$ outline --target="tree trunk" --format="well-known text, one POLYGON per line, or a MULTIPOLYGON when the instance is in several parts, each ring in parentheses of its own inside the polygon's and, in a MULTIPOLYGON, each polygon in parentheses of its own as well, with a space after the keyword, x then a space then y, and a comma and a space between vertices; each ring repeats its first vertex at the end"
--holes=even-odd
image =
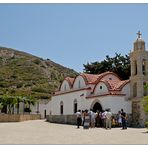
POLYGON ((17 114, 19 114, 19 99, 16 101, 18 101, 17 104, 17 114))
POLYGON ((29 115, 30 113, 30 101, 29 103, 29 115))

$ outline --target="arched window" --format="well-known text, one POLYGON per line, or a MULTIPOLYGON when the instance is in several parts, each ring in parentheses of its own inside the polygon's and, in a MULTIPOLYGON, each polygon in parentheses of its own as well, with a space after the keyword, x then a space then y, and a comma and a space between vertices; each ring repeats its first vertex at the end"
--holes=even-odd
POLYGON ((135 75, 137 75, 137 62, 135 60, 135 75))
POLYGON ((78 112, 77 111, 77 100, 75 98, 74 103, 74 113, 78 112))
POLYGON ((62 116, 63 112, 63 101, 61 101, 60 104, 60 113, 62 116))
POLYGON ((67 88, 66 87, 66 83, 64 86, 64 90, 65 92, 67 88))
POLYGON ((79 80, 78 84, 78 88, 81 88, 81 81, 79 80))
POLYGON ((146 62, 145 59, 143 59, 142 66, 143 75, 145 75, 145 66, 146 62))
POLYGON ((148 94, 148 90, 145 88, 146 82, 144 82, 143 85, 144 88, 142 89, 144 89, 143 94, 145 96, 147 96, 148 94))

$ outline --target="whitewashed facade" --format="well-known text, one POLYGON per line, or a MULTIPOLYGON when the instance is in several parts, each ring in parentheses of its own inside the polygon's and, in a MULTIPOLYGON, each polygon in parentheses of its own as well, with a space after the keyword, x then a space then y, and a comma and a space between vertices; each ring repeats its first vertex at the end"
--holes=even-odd
POLYGON ((58 91, 53 95, 51 100, 49 103, 49 110, 50 114, 55 115, 73 115, 78 109, 82 110, 89 109, 87 110, 93 109, 94 111, 99 110, 104 110, 110 108, 112 112, 112 113, 116 114, 122 108, 129 114, 133 113, 132 112, 130 97, 130 85, 129 80, 123 81, 120 80, 120 79, 115 73, 111 72, 106 72, 98 75, 88 74, 83 73, 79 75, 75 78, 71 78, 67 77, 62 83, 58 91))
MULTIPOLYGON (((49 104, 48 106, 49 100, 41 99, 36 103, 34 104, 36 105, 30 105, 30 106, 31 111, 30 114, 40 114, 42 119, 46 118, 46 115, 49 115, 49 104)), ((19 112, 17 106, 15 106, 14 111, 15 114, 19 113, 20 114, 29 114, 29 112, 27 113, 28 112, 24 112, 24 109, 25 107, 23 102, 20 102, 19 105, 19 112)))
POLYGON ((128 114, 131 115, 132 122, 132 126, 139 127, 144 127, 145 123, 148 119, 148 115, 144 111, 142 103, 142 100, 144 96, 148 95, 148 91, 144 90, 144 86, 148 81, 148 52, 145 48, 145 41, 141 37, 140 30, 137 34, 138 36, 136 40, 133 45, 133 49, 130 53, 130 60, 131 74, 129 80, 122 81, 115 73, 111 72, 106 72, 98 75, 88 74, 83 73, 79 75, 75 78, 68 78, 70 77, 65 78, 58 91, 53 95, 51 100, 49 103, 49 107, 50 113, 54 116, 62 115, 62 121, 59 117, 57 120, 50 118, 50 121, 56 121, 61 120, 63 123, 71 120, 71 115, 73 115, 78 109, 83 110, 87 109, 88 110, 93 109, 94 111, 99 110, 104 110, 110 108, 113 114, 117 114, 118 111, 122 109, 128 114))

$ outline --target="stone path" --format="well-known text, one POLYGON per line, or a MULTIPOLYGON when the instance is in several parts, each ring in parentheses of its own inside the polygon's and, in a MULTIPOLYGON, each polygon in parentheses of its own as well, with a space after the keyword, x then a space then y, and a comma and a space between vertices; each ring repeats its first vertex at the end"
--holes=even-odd
POLYGON ((107 130, 99 128, 97 128, 85 130, 81 127, 82 128, 78 129, 73 125, 55 124, 46 122, 43 120, 34 120, 32 121, 28 121, 12 123, 0 123, 0 144, 148 144, 148 136, 147 129, 143 128, 137 129, 139 128, 129 128, 126 130, 121 130, 121 128, 112 128, 111 130, 107 130))

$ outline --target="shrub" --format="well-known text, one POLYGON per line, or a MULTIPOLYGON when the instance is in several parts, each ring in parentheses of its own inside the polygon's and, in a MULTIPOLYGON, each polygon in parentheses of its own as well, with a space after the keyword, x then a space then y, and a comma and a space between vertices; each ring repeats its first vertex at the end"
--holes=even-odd
POLYGON ((24 87, 28 87, 32 86, 32 82, 27 82, 24 86, 24 87))
POLYGON ((0 87, 5 88, 9 87, 10 84, 7 82, 0 82, 0 87))
POLYGON ((36 92, 47 93, 48 93, 48 90, 44 88, 40 87, 35 87, 31 89, 33 90, 32 91, 36 92))
POLYGON ((21 88, 23 85, 23 83, 18 83, 17 86, 17 88, 21 88))
POLYGON ((35 59, 33 62, 38 65, 39 64, 41 63, 41 60, 39 59, 35 59))

